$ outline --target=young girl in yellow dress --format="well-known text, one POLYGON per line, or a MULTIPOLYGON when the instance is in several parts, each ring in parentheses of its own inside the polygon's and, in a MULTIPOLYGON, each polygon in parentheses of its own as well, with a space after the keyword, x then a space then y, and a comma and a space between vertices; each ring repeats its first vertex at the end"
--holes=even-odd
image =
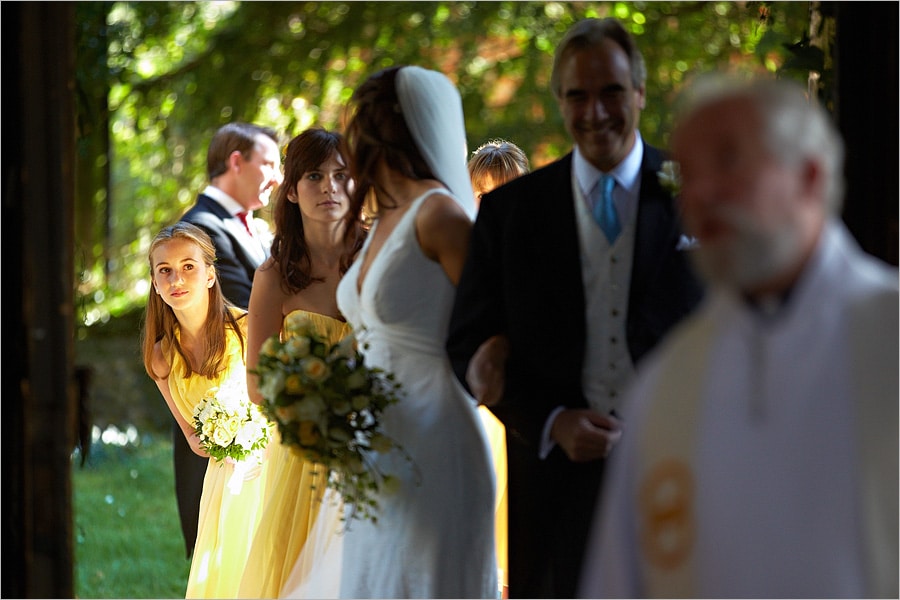
MULTIPOLYGON (((257 363, 260 348, 270 336, 282 333, 284 320, 289 314, 300 312, 307 316, 329 343, 337 342, 351 331, 338 309, 335 294, 338 282, 362 245, 364 232, 359 219, 348 215, 349 194, 352 189, 343 138, 339 133, 313 127, 293 138, 287 147, 284 163, 284 180, 277 193, 274 210, 275 233, 270 257, 255 273, 249 306, 248 370, 252 370, 257 363), (344 238, 347 227, 355 228, 355 234, 344 238)), ((239 598, 278 598, 290 575, 321 511, 328 473, 325 467, 305 460, 280 443, 276 432, 269 448, 269 472, 264 511, 239 592, 239 598)), ((248 373, 250 398, 259 403, 263 401, 256 389, 256 375, 248 373)), ((340 516, 340 511, 328 510, 329 518, 340 516)), ((320 528, 326 532, 339 530, 335 528, 320 528)))
MULTIPOLYGON (((246 390, 245 378, 246 334, 246 316, 243 310, 229 304, 223 295, 214 265, 215 249, 208 235, 193 224, 179 222, 160 231, 151 243, 149 257, 152 278, 142 335, 142 352, 145 369, 156 384, 193 451, 199 455, 207 456, 192 425, 194 408, 212 387, 246 390)), ((260 514, 265 467, 255 462, 242 464, 239 470, 231 459, 219 461, 210 457, 203 485, 197 538, 185 598, 236 598, 241 576, 260 514)))
MULTIPOLYGON (((479 146, 472 154, 468 161, 467 165, 475 197, 475 205, 479 207, 483 195, 521 175, 528 173, 530 169, 530 163, 524 151, 512 142, 502 139, 493 139, 479 146)), ((485 406, 479 406, 478 411, 484 425, 491 447, 495 470, 497 487, 495 525, 496 549, 502 598, 508 598, 508 513, 506 438, 506 431, 502 422, 485 406)))

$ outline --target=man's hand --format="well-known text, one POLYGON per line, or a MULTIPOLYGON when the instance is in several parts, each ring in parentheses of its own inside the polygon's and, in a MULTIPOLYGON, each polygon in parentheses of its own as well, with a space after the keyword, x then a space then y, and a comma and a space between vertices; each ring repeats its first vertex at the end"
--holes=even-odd
POLYGON ((584 462, 606 458, 614 446, 621 438, 622 430, 620 421, 611 415, 603 415, 591 409, 566 409, 559 413, 554 420, 550 434, 552 440, 559 445, 573 462, 584 462))
POLYGON ((495 405, 502 399, 505 385, 505 367, 509 352, 509 344, 507 338, 502 335, 496 335, 483 342, 470 361, 466 373, 466 380, 473 395, 479 403, 490 407, 495 405))

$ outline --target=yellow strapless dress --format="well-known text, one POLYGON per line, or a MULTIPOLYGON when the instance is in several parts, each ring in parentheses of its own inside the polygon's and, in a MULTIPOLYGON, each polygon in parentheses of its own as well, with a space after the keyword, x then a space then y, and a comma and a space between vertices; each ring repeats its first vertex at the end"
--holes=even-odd
MULTIPOLYGON (((269 445, 267 486, 265 492, 265 506, 236 598, 278 598, 316 521, 327 481, 327 469, 293 454, 287 446, 282 445, 276 431, 269 445)), ((305 313, 313 322, 317 331, 331 343, 337 342, 350 332, 350 327, 344 322, 328 316, 306 311, 295 311, 305 313)))
MULTIPOLYGON (((236 485, 231 480, 235 466, 210 458, 204 480, 200 504, 198 532, 185 594, 185 598, 236 598, 247 558, 260 516, 266 475, 265 463, 259 477, 236 485)), ((180 356, 175 355, 168 381, 173 400, 182 415, 191 423, 194 408, 210 387, 219 386, 230 376, 244 377, 246 367, 240 343, 234 334, 228 334, 226 345, 229 367, 218 376, 211 379, 194 373, 188 378, 182 377, 184 363, 180 356)), ((240 320, 243 327, 247 320, 240 320)))

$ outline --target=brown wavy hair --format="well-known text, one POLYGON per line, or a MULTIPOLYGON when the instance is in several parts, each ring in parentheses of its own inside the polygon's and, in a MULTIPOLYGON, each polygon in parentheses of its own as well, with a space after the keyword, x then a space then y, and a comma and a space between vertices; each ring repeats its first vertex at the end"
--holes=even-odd
MULTIPOLYGON (((335 153, 347 160, 349 154, 345 139, 341 133, 315 127, 306 130, 295 137, 288 144, 284 159, 284 179, 276 194, 273 216, 275 231, 270 254, 281 274, 281 284, 284 291, 289 294, 297 293, 322 278, 311 277, 311 258, 304 232, 304 225, 301 211, 288 197, 306 172, 316 170, 335 153)), ((340 274, 344 275, 361 247, 366 234, 357 212, 353 212, 352 200, 347 218, 347 229, 344 236, 345 248, 340 261, 340 274)))

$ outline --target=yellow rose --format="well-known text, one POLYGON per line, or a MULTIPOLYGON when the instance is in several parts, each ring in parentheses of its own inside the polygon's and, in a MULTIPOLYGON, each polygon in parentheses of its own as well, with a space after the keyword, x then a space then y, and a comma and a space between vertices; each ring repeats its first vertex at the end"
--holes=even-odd
POLYGON ((305 389, 303 385, 302 379, 299 374, 290 374, 285 381, 285 389, 288 394, 299 395, 303 393, 305 389))
POLYGON ((284 423, 288 423, 296 419, 296 413, 295 409, 293 405, 289 406, 277 406, 275 409, 276 416, 280 422, 284 423))
POLYGON ((321 436, 315 423, 311 421, 301 421, 299 425, 299 435, 300 443, 305 446, 315 446, 320 440, 321 436))
POLYGON ((321 359, 317 357, 310 357, 303 360, 301 364, 303 371, 312 381, 319 382, 324 381, 330 374, 330 370, 327 364, 321 359))

